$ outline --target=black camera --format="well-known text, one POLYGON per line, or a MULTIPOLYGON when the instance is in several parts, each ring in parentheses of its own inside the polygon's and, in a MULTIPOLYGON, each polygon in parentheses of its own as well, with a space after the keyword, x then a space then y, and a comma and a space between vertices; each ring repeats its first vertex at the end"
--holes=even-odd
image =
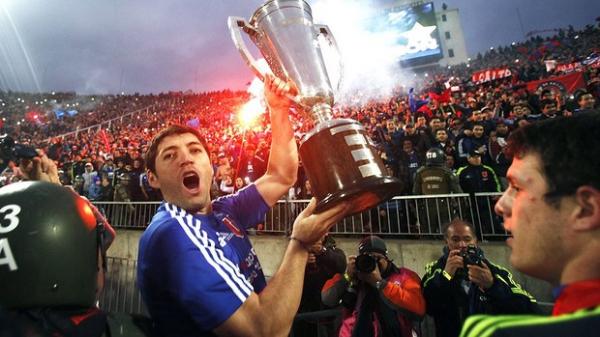
POLYGON ((478 246, 474 245, 468 245, 465 249, 461 250, 460 255, 463 259, 465 270, 468 265, 474 265, 483 266, 483 252, 478 246))
POLYGON ((36 149, 30 146, 25 145, 16 143, 12 138, 7 135, 2 135, 0 138, 0 159, 5 162, 11 161, 15 161, 19 159, 31 159, 38 155, 36 149))
POLYGON ((378 260, 378 259, 368 254, 361 254, 356 257, 355 264, 357 271, 363 273, 370 273, 374 270, 375 270, 378 260))

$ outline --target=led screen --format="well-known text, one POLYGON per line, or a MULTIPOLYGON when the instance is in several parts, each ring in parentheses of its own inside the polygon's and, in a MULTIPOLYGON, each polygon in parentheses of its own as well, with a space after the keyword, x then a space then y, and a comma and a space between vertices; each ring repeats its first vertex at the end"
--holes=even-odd
POLYGON ((439 38, 439 34, 435 15, 433 3, 430 2, 406 8, 398 8, 398 7, 387 9, 380 15, 372 20, 372 31, 385 35, 393 45, 392 51, 399 61, 410 61, 423 58, 442 57, 442 51, 439 38))

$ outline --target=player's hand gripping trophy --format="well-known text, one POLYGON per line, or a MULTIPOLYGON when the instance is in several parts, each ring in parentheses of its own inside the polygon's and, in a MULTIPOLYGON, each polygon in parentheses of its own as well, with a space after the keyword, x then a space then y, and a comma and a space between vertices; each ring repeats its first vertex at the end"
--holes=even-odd
POLYGON ((292 80, 298 88, 299 94, 295 97, 290 97, 304 116, 314 127, 303 137, 299 150, 304 167, 312 187, 313 195, 318 199, 317 212, 325 210, 342 201, 351 202, 348 215, 368 209, 388 199, 401 189, 401 181, 387 175, 387 170, 362 125, 353 119, 333 119, 332 114, 334 95, 323 59, 318 38, 321 34, 333 47, 338 48, 328 26, 313 24, 311 7, 304 0, 269 0, 256 10, 249 22, 240 17, 229 17, 228 23, 232 38, 245 61, 259 78, 263 79, 264 75, 259 69, 256 61, 248 50, 242 38, 242 32, 246 33, 261 52, 274 74, 284 80, 292 80))

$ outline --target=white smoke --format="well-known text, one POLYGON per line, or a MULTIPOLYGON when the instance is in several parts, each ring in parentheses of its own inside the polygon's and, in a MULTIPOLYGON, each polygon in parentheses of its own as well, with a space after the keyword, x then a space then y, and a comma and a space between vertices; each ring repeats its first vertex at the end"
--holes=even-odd
MULTIPOLYGON (((397 46, 394 42, 395 31, 390 27, 389 31, 382 31, 374 32, 369 29, 374 18, 381 15, 383 8, 377 1, 339 0, 318 0, 311 4, 314 22, 329 26, 338 45, 344 66, 341 87, 335 94, 336 102, 343 104, 364 104, 367 100, 386 98, 392 94, 393 90, 401 85, 408 86, 414 81, 414 73, 400 68, 400 63, 397 57, 397 46)), ((339 77, 338 55, 330 48, 323 46, 322 51, 334 90, 337 85, 339 77)))

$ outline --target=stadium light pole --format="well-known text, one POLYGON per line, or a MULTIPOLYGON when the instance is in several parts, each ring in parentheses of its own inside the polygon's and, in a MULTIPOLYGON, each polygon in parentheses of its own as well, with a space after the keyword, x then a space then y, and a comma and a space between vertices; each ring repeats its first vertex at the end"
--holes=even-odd
POLYGON ((522 20, 520 13, 520 11, 518 7, 516 9, 517 16, 520 26, 521 31, 523 35, 523 38, 526 39, 526 36, 522 20))

